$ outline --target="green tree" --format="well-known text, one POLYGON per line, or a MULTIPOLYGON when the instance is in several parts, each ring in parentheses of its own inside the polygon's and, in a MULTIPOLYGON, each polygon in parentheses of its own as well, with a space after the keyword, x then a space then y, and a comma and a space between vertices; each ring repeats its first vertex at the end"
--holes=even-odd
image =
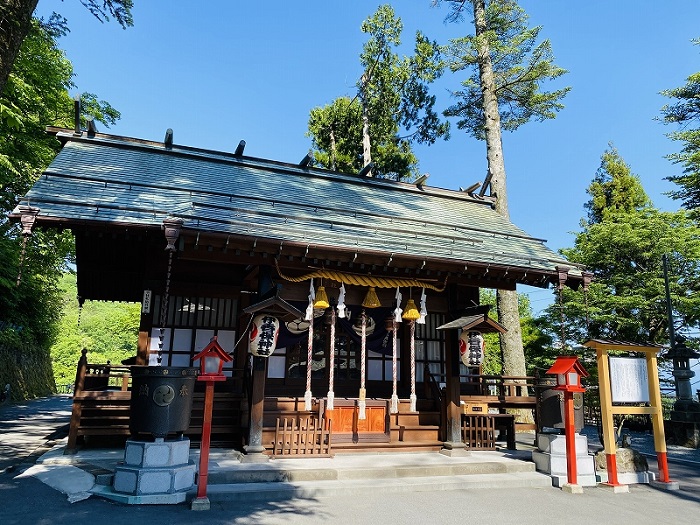
MULTIPOLYGON (((60 297, 58 282, 73 254, 74 246, 70 232, 45 231, 36 227, 32 237, 23 240, 18 225, 10 223, 6 217, 7 212, 14 208, 20 196, 24 195, 60 149, 60 143, 44 130, 47 125, 72 126, 73 102, 67 90, 72 88, 73 67, 56 44, 61 34, 35 20, 15 59, 14 67, 0 96, 0 106, 5 109, 0 120, 0 181, 3 190, 0 196, 0 340, 44 348, 48 357, 48 349, 56 333, 56 323, 60 315, 60 297), (16 280, 21 270, 21 281, 16 280)), ((100 101, 93 94, 85 94, 81 96, 87 110, 106 126, 114 121, 120 114, 107 103, 100 101)))
MULTIPOLYGON (((496 210, 505 217, 509 216, 506 186, 506 175, 501 134, 502 129, 512 131, 528 121, 553 118, 562 107, 561 100, 570 89, 565 88, 549 92, 541 90, 542 82, 562 76, 566 71, 554 64, 550 42, 545 40, 535 46, 541 27, 527 28, 528 16, 514 0, 443 0, 451 5, 451 12, 447 20, 460 20, 467 6, 471 5, 475 30, 474 34, 450 42, 446 49, 448 65, 453 72, 470 71, 470 75, 462 84, 463 89, 454 93, 459 100, 446 111, 445 115, 458 117, 458 127, 465 130, 474 137, 485 140, 491 192, 496 198, 496 210)), ((500 338, 505 374, 519 376, 525 375, 525 358, 519 321, 517 292, 499 289, 497 296, 499 320, 509 331, 500 338)), ((442 0, 435 0, 433 4, 441 4, 442 0)))
POLYGON ((604 152, 601 158, 601 164, 592 182, 587 189, 590 199, 584 206, 588 211, 588 220, 589 224, 600 223, 604 218, 605 214, 614 213, 627 213, 642 209, 651 203, 638 177, 631 173, 631 169, 614 147, 610 145, 609 149, 604 152))
POLYGON ((315 150, 314 156, 316 162, 327 168, 335 171, 348 172, 358 171, 361 167, 362 145, 362 131, 361 127, 362 113, 362 108, 357 98, 341 97, 335 100, 329 105, 312 109, 309 118, 307 136, 312 137, 312 145, 315 150))
POLYGON ((403 25, 390 5, 383 5, 361 25, 361 30, 369 35, 360 56, 363 72, 357 84, 357 94, 352 100, 342 96, 329 105, 312 109, 309 121, 308 135, 312 137, 316 162, 328 168, 356 171, 372 163, 374 176, 399 180, 417 175, 417 160, 411 148, 413 143, 433 143, 440 137, 449 138, 449 124, 442 122, 434 109, 435 97, 429 93, 428 86, 443 73, 438 44, 428 40, 421 32, 416 33, 414 55, 401 57, 393 50, 400 45, 403 25))
MULTIPOLYGON (((551 334, 551 328, 543 319, 534 317, 529 297, 524 294, 518 294, 518 308, 523 344, 527 365, 526 371, 528 375, 534 375, 536 371, 548 368, 558 353, 553 347, 553 338, 551 334)), ((483 368, 484 374, 503 374, 503 361, 499 341, 499 337, 495 334, 485 334, 486 347, 484 364, 483 368)), ((496 306, 496 295, 494 291, 487 289, 480 289, 480 303, 496 306)), ((489 315, 493 317, 496 310, 492 310, 489 315)))
MULTIPOLYGON (((603 204, 594 204, 600 188, 597 174, 587 192, 592 196, 586 207, 590 212, 595 209, 597 221, 582 221, 582 231, 577 234, 573 248, 561 251, 572 262, 584 264, 594 277, 588 291, 563 289, 565 346, 572 341, 579 343, 589 338, 666 343, 668 327, 662 261, 662 256, 667 253, 671 262, 669 280, 675 311, 675 318, 679 320, 681 330, 697 327, 700 322, 700 287, 697 278, 700 267, 700 229, 686 211, 661 212, 650 204, 639 181, 630 174, 629 168, 618 154, 611 155, 609 150, 603 157, 603 167, 614 175, 609 187, 614 189, 603 204), (611 165, 617 169, 610 171, 611 165)), ((561 333, 559 304, 554 304, 548 310, 548 315, 555 321, 554 333, 561 333)))
MULTIPOLYGON (((32 16, 39 0, 3 0, 0 4, 0 93, 2 92, 24 40, 30 32, 33 23, 32 16)), ((131 11, 133 0, 79 0, 101 22, 108 21, 110 16, 116 19, 123 28, 133 25, 131 11)), ((46 23, 42 22, 46 29, 50 32, 58 30, 66 31, 66 20, 55 12, 46 23)))
POLYGON ((118 364, 124 359, 132 357, 136 354, 136 346, 140 316, 140 303, 123 303, 88 301, 80 308, 77 299, 76 276, 70 272, 63 275, 60 282, 62 312, 55 341, 50 349, 56 385, 70 385, 75 379, 77 363, 80 357, 82 348, 87 348, 89 361, 93 363, 108 363, 118 364))
MULTIPOLYGON (((662 91, 663 95, 676 100, 675 103, 664 106, 661 111, 663 119, 666 123, 679 125, 679 129, 667 135, 672 139, 683 143, 682 151, 667 156, 672 162, 680 164, 684 168, 682 174, 668 177, 668 179, 678 185, 680 189, 670 193, 673 198, 681 200, 685 208, 696 211, 700 206, 700 129, 698 125, 700 121, 700 72, 689 76, 684 86, 674 89, 662 91)), ((693 40, 694 45, 700 45, 700 40, 693 40)))

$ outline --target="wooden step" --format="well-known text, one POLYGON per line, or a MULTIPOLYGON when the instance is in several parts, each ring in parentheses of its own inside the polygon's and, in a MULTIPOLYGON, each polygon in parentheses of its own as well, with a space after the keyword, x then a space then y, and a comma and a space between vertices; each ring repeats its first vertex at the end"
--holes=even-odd
POLYGON ((400 442, 413 441, 411 442, 437 440, 440 435, 440 427, 436 425, 433 426, 423 425, 417 426, 404 426, 392 427, 390 431, 390 438, 391 442, 400 442))

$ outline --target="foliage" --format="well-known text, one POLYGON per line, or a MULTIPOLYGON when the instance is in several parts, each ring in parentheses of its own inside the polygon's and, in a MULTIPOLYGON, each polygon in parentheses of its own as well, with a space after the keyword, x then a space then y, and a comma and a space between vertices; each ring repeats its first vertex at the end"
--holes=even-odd
MULTIPOLYGON (((23 239, 18 225, 8 222, 6 216, 17 204, 60 149, 60 143, 44 130, 47 125, 72 126, 73 112, 73 100, 67 92, 72 86, 73 67, 57 45, 57 38, 62 34, 34 20, 17 56, 13 70, 0 97, 0 137, 0 184, 3 190, 0 194, 0 324, 7 334, 14 333, 22 345, 14 350, 22 354, 27 347, 45 351, 48 358, 48 349, 56 334, 56 324, 60 315, 60 297, 58 281, 67 264, 73 261, 74 245, 70 232, 35 228, 31 236, 23 239)), ((119 113, 107 103, 88 93, 81 96, 85 109, 107 126, 119 117, 119 113)))
MULTIPOLYGON (((593 207, 595 195, 587 207, 595 211, 600 221, 583 223, 583 230, 577 234, 573 248, 561 251, 572 262, 583 264, 595 275, 587 293, 580 289, 576 291, 565 288, 563 292, 566 341, 582 342, 589 338, 597 338, 658 343, 667 342, 668 319, 666 307, 662 257, 666 253, 670 260, 669 281, 675 317, 680 323, 679 330, 694 328, 700 324, 700 285, 696 279, 700 268, 700 230, 686 211, 662 212, 648 204, 638 179, 630 176, 628 169, 608 170, 612 177, 631 182, 631 186, 626 186, 619 181, 609 181, 611 188, 635 188, 633 198, 620 205, 622 195, 612 196, 603 207, 593 207)), ((547 310, 557 333, 561 330, 559 305, 553 305, 547 310)), ((616 154, 614 165, 618 168, 627 164, 616 154)), ((594 195, 592 188, 597 182, 597 176, 589 189, 589 194, 594 195)))
POLYGON ((605 214, 630 212, 642 209, 650 205, 651 203, 637 176, 632 174, 630 168, 614 147, 610 145, 609 149, 604 152, 601 158, 601 164, 594 178, 587 191, 591 198, 584 206, 588 211, 588 222, 592 224, 601 222, 604 218, 605 214))
POLYGON ((77 299, 76 277, 73 273, 65 273, 60 280, 62 314, 55 343, 50 348, 56 384, 61 385, 72 383, 75 377, 77 363, 83 348, 88 348, 88 360, 92 363, 105 363, 109 361, 116 364, 136 354, 136 348, 140 315, 140 303, 113 303, 88 301, 80 308, 77 299))
MULTIPOLYGON (((546 80, 557 79, 567 71, 554 65, 550 42, 546 40, 536 45, 541 27, 527 28, 528 17, 514 0, 468 0, 473 8, 474 35, 452 40, 444 50, 449 68, 454 72, 469 70, 469 77, 462 82, 463 89, 454 93, 459 101, 445 111, 445 115, 459 117, 458 126, 476 138, 485 140, 491 195, 496 197, 495 208, 499 214, 509 218, 506 175, 501 134, 502 129, 513 130, 532 119, 541 120, 553 118, 562 107, 561 100, 568 92, 569 88, 548 92, 541 90, 541 84, 546 80)), ((500 337, 504 372, 508 375, 524 375, 527 369, 521 331, 518 321, 518 300, 515 291, 499 290, 497 297, 499 320, 509 331, 500 337)), ((467 4, 466 0, 449 2, 453 8, 447 20, 459 21, 467 4)), ((440 4, 441 0, 434 0, 434 4, 440 4)))
MULTIPOLYGON (((681 151, 667 156, 671 161, 682 165, 684 169, 681 175, 671 176, 667 179, 679 185, 680 189, 670 193, 673 198, 682 200, 683 206, 687 209, 697 211, 700 206, 700 127, 696 126, 700 123, 700 72, 689 76, 684 86, 674 89, 662 91, 663 95, 676 100, 673 104, 664 106, 661 110, 664 122, 679 125, 679 129, 667 135, 673 140, 680 141, 683 145, 681 151)), ((693 40, 694 44, 700 45, 700 40, 693 40)))
MULTIPOLYGON (((534 317, 528 295, 518 293, 518 306, 524 351, 527 365, 526 371, 527 375, 534 375, 535 371, 545 369, 549 367, 558 353, 552 346, 553 338, 548 332, 550 328, 543 319, 534 317)), ((484 368, 484 374, 503 374, 503 366, 497 334, 484 334, 486 344, 484 368)), ((480 303, 492 305, 492 309, 489 315, 495 319, 496 296, 494 290, 480 289, 480 303)))
POLYGON ((389 5, 383 5, 361 25, 361 30, 369 35, 360 56, 363 72, 357 84, 357 95, 353 98, 341 97, 324 107, 313 108, 310 114, 308 135, 312 138, 316 162, 327 168, 355 172, 372 162, 374 174, 379 177, 401 180, 417 175, 417 160, 412 150, 412 143, 432 144, 440 137, 449 138, 449 124, 441 121, 434 108, 436 98, 429 93, 428 85, 441 76, 443 70, 438 45, 417 31, 413 55, 400 57, 393 49, 401 44, 402 23, 389 5))
POLYGON ((444 48, 449 68, 454 72, 471 70, 470 76, 462 82, 463 90, 453 91, 453 96, 459 100, 445 111, 445 115, 459 118, 457 125, 478 139, 485 140, 483 92, 479 69, 480 47, 486 43, 493 70, 493 89, 498 100, 501 129, 512 131, 533 119, 539 121, 554 118, 557 112, 563 108, 562 99, 570 91, 568 87, 552 91, 541 90, 541 84, 546 80, 554 80, 565 74, 566 70, 555 65, 550 42, 546 39, 536 45, 542 26, 527 28, 528 16, 514 0, 490 0, 485 11, 487 31, 482 35, 470 35, 453 40, 444 48))
POLYGON ((347 97, 341 97, 336 99, 329 105, 312 109, 310 113, 307 136, 312 137, 315 161, 326 168, 336 171, 347 172, 357 172, 361 167, 362 145, 362 129, 361 125, 362 113, 362 108, 358 100, 347 97))
MULTIPOLYGON (((37 4, 37 0, 16 0, 11 2, 0 2, 0 93, 4 91, 6 83, 11 72, 20 49, 25 39, 35 25, 39 23, 45 33, 54 38, 64 34, 68 31, 66 18, 54 12, 47 20, 32 20, 32 14, 37 4)), ((83 5, 101 22, 109 21, 110 17, 114 18, 123 28, 134 25, 131 10, 133 6, 133 0, 80 0, 83 5)), ((0 113, 4 112, 4 107, 0 101, 0 113)))

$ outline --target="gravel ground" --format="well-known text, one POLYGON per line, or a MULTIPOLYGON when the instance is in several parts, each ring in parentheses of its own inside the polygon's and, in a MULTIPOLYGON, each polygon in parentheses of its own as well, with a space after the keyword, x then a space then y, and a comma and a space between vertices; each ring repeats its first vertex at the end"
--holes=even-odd
MULTIPOLYGON (((623 428, 623 434, 629 434, 631 439, 631 447, 643 454, 656 456, 652 432, 642 432, 628 431, 623 428)), ((667 455, 669 459, 680 459, 682 460, 700 462, 700 449, 689 448, 675 445, 667 445, 667 455)), ((603 448, 598 436, 598 432, 596 426, 586 426, 582 429, 581 434, 587 436, 590 450, 598 450, 603 448)))

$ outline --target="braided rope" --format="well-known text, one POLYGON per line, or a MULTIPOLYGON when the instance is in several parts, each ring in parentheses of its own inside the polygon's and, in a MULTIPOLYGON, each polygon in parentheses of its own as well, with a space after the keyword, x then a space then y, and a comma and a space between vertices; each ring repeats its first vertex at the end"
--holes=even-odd
POLYGON ((309 326, 308 334, 307 357, 306 386, 306 391, 304 396, 305 402, 305 410, 310 411, 312 408, 311 377, 312 370, 313 348, 313 333, 314 324, 313 313, 309 326))
POLYGON ((416 412, 417 399, 416 392, 416 375, 415 352, 415 321, 410 321, 410 364, 411 378, 410 409, 411 412, 416 412))
POLYGON ((359 407, 358 419, 362 420, 366 419, 366 391, 365 387, 366 357, 366 315, 364 311, 361 314, 361 361, 359 401, 358 403, 359 407))
POLYGON ((299 277, 293 277, 285 275, 281 272, 277 260, 275 260, 275 266, 280 277, 291 282, 301 282, 316 277, 323 278, 346 284, 364 286, 371 286, 381 288, 412 287, 421 287, 430 289, 439 292, 443 292, 446 286, 447 276, 441 287, 427 282, 415 279, 392 278, 353 274, 338 271, 323 269, 319 269, 299 277))
POLYGON ((390 413, 398 413, 397 377, 397 324, 396 319, 393 319, 392 324, 392 343, 393 347, 392 362, 392 371, 393 387, 390 408, 390 413))
POLYGON ((329 389, 327 397, 327 410, 334 410, 334 377, 335 355, 335 329, 336 317, 335 308, 331 308, 330 346, 329 367, 329 389))

